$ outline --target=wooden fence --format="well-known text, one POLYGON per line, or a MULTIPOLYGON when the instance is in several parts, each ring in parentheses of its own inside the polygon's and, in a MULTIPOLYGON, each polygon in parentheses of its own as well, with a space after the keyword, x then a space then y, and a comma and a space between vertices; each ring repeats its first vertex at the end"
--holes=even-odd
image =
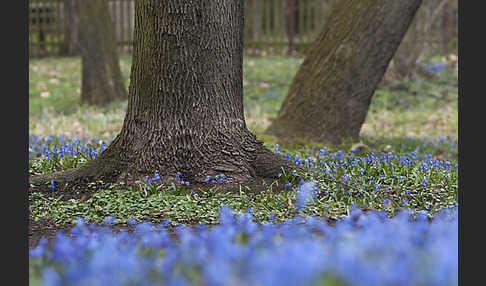
POLYGON ((63 40, 63 29, 66 18, 63 9, 63 1, 48 1, 38 0, 36 1, 29 1, 29 56, 39 56, 57 54, 63 40))
MULTIPOLYGON (((338 0, 244 0, 245 8, 244 46, 246 54, 286 52, 289 48, 304 53, 305 47, 311 44, 324 24, 331 8, 338 0)), ((59 55, 68 29, 64 28, 68 22, 65 0, 29 0, 29 56, 59 55)), ((451 0, 426 0, 423 5, 419 14, 416 18, 415 28, 411 29, 410 33, 422 33, 421 37, 420 41, 427 42, 427 47, 435 49, 439 46, 445 47, 447 44, 454 52, 457 45, 457 1, 451 0), (447 27, 443 27, 446 17, 449 21, 447 27), (432 15, 436 22, 430 23, 432 15), (443 10, 437 11, 439 6, 443 10), (429 31, 439 31, 433 33, 429 31)), ((131 52, 134 23, 134 0, 108 0, 112 19, 114 23, 119 46, 122 52, 131 52)), ((408 38, 419 39, 420 37, 415 35, 408 38)))
MULTIPOLYGON (((71 31, 65 28, 69 21, 66 0, 29 0, 29 56, 33 57, 49 55, 59 55, 64 41, 67 37, 66 32, 71 31)), ((130 52, 132 48, 132 38, 134 23, 134 0, 108 0, 109 4, 111 18, 114 24, 116 34, 121 51, 126 52, 130 52)))

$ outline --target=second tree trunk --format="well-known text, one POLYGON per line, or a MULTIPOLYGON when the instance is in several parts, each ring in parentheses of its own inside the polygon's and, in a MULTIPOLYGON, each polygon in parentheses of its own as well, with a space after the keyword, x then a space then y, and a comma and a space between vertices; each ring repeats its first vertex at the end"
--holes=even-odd
POLYGON ((79 42, 82 59, 82 76, 81 99, 84 103, 95 105, 103 105, 118 99, 127 99, 127 94, 119 64, 119 58, 117 48, 117 41, 113 23, 110 18, 108 0, 77 0, 76 2, 79 20, 79 42))
POLYGON ((327 22, 308 54, 293 80, 287 96, 276 119, 271 124, 266 133, 280 138, 295 139, 340 145, 346 138, 355 141, 359 140, 359 133, 366 116, 372 96, 390 61, 398 47, 422 1, 418 0, 395 1, 385 0, 342 0, 335 5, 327 22))

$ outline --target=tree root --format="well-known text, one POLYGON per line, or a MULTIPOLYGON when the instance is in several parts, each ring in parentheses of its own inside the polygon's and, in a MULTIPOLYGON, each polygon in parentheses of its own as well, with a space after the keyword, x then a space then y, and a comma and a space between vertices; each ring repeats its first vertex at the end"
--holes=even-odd
POLYGON ((36 192, 53 195, 58 195, 62 194, 64 199, 79 198, 89 194, 97 190, 97 189, 110 183, 116 182, 121 172, 121 168, 111 164, 107 164, 107 162, 101 158, 97 158, 78 167, 52 173, 29 177, 29 186, 28 191, 29 193, 36 192))
MULTIPOLYGON (((140 174, 129 164, 125 162, 121 163, 118 157, 109 156, 105 153, 81 166, 67 170, 36 176, 29 177, 29 193, 38 192, 45 194, 56 196, 62 195, 62 200, 75 199, 89 196, 94 192, 101 188, 107 187, 112 184, 123 182, 125 186, 137 186, 136 181, 150 174, 140 174), (54 185, 53 189, 51 185, 52 181, 54 185)), ((239 185, 258 186, 263 181, 268 182, 278 178, 283 168, 287 173, 292 168, 298 168, 298 167, 283 159, 261 145, 256 151, 256 155, 255 159, 251 164, 253 171, 251 174, 232 174, 233 182, 224 188, 228 190, 232 189, 239 190, 239 185)), ((160 183, 170 186, 175 179, 172 175, 160 173, 161 178, 160 183)), ((208 184, 201 182, 191 181, 191 189, 200 187, 203 188, 208 184)))

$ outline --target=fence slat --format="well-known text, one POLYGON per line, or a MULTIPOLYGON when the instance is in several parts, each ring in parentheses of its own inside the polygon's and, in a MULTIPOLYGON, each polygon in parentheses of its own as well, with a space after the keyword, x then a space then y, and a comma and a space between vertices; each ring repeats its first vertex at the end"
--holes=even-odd
POLYGON ((125 41, 126 43, 125 32, 125 26, 124 9, 123 0, 121 0, 118 2, 119 6, 119 14, 120 12, 119 19, 120 33, 120 38, 123 43, 124 43, 121 47, 121 51, 124 51, 125 41))
POLYGON ((312 18, 311 18, 312 0, 306 0, 305 7, 305 41, 308 42, 310 41, 311 37, 311 24, 312 18))
POLYGON ((305 11, 305 3, 304 5, 305 0, 297 0, 298 4, 298 30, 296 34, 298 41, 299 44, 303 42, 304 41, 305 31, 305 26, 304 21, 305 19, 304 15, 305 11))
POLYGON ((266 0, 266 15, 264 16, 266 21, 266 34, 270 43, 273 42, 272 23, 273 14, 272 9, 273 0, 266 0))
POLYGON ((58 1, 56 4, 56 14, 53 19, 56 23, 56 29, 57 27, 56 36, 56 43, 60 49, 61 42, 61 38, 62 34, 61 29, 61 2, 58 1))

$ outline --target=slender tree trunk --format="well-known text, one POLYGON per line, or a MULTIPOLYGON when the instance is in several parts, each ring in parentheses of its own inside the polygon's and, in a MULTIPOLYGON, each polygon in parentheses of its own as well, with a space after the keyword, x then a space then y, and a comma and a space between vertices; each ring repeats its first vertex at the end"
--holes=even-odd
POLYGON ((420 36, 424 37, 431 33, 432 33, 432 28, 442 14, 444 7, 450 0, 441 0, 427 3, 430 7, 422 6, 416 14, 415 18, 410 25, 409 29, 396 52, 392 60, 389 71, 392 79, 397 78, 413 77, 416 73, 417 69, 417 63, 427 47, 427 45, 424 40, 420 36))
MULTIPOLYGON (((135 7, 135 25, 133 58, 127 111, 122 130, 109 147, 98 157, 81 170, 71 172, 68 177, 79 175, 95 177, 116 175, 120 178, 140 178, 158 171, 163 181, 174 182, 176 173, 181 172, 183 180, 193 183, 204 182, 206 176, 224 173, 231 183, 253 182, 255 178, 277 177, 284 161, 266 148, 246 127, 243 110, 242 64, 243 55, 243 1, 227 0, 212 1, 202 0, 137 0, 135 7)), ((48 178, 62 178, 60 174, 48 178)))
POLYGON ((449 53, 450 48, 451 28, 451 9, 449 3, 445 3, 444 7, 443 8, 443 13, 441 26, 442 34, 443 52, 447 54, 449 53))
POLYGON ((381 0, 340 0, 334 7, 326 24, 315 42, 309 50, 307 56, 293 80, 287 96, 276 119, 272 123, 266 132, 281 138, 310 140, 324 143, 341 144, 346 137, 355 141, 359 139, 359 131, 365 119, 372 96, 422 1, 418 0, 397 1, 381 0))
POLYGON ((79 37, 79 21, 78 14, 76 10, 76 0, 64 0, 64 12, 66 19, 66 24, 64 30, 64 40, 61 49, 60 54, 64 56, 76 56, 80 54, 79 37))
POLYGON ((76 2, 79 15, 79 38, 82 60, 82 76, 81 99, 84 103, 95 105, 103 105, 118 99, 127 99, 127 94, 119 64, 117 41, 114 30, 113 24, 110 18, 109 9, 107 0, 82 0, 76 2))
POLYGON ((419 17, 415 17, 410 26, 400 45, 394 55, 392 59, 391 63, 389 67, 392 75, 392 80, 403 78, 412 77, 416 70, 416 65, 418 60, 422 54, 425 47, 424 45, 424 41, 420 39, 419 35, 425 34, 420 30, 423 23, 419 17))
POLYGON ((294 22, 295 16, 295 0, 287 0, 287 29, 288 43, 288 47, 287 54, 293 54, 295 51, 295 45, 294 41, 295 31, 295 20, 294 22))

